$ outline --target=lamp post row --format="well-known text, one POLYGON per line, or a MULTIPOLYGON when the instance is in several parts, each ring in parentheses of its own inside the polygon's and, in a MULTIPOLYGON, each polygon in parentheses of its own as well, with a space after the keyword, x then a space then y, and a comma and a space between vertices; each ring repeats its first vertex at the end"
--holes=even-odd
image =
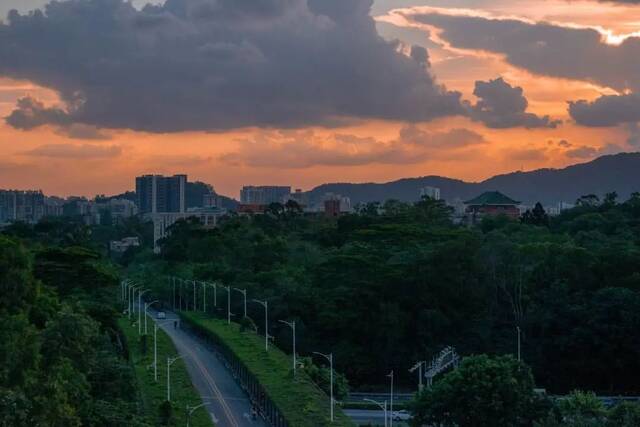
MULTIPOLYGON (((142 334, 142 311, 144 312, 145 322, 145 334, 147 334, 147 323, 148 307, 160 301, 156 300, 144 304, 144 310, 139 309, 142 305, 142 295, 149 291, 138 284, 132 285, 132 281, 127 279, 121 283, 121 298, 127 300, 128 314, 130 319, 133 312, 135 315, 135 304, 136 290, 138 294, 138 324, 139 334, 142 334)), ((226 286, 221 286, 227 293, 227 323, 230 324, 233 313, 231 313, 231 294, 233 289, 243 295, 243 304, 244 318, 247 318, 247 289, 233 288, 226 286)), ((330 373, 330 409, 331 421, 334 421, 334 386, 333 353, 328 354, 312 352, 325 358, 329 361, 330 373)), ((185 280, 171 276, 168 281, 169 285, 173 287, 172 302, 175 311, 176 305, 177 280, 179 283, 179 296, 178 300, 179 308, 182 309, 183 295, 182 291, 185 280)), ((278 320, 291 328, 293 345, 292 352, 292 360, 293 373, 295 378, 297 367, 296 342, 296 321, 278 320)), ((268 321, 268 301, 253 299, 252 301, 263 306, 265 315, 265 351, 268 351, 269 344, 268 321)), ((167 357, 167 401, 171 400, 170 381, 170 369, 171 365, 185 356, 167 357)), ((202 286, 203 298, 202 309, 206 313, 206 287, 211 285, 214 289, 214 306, 217 306, 217 283, 212 283, 200 282, 202 286)), ((158 381, 157 362, 157 338, 158 322, 154 322, 154 381, 158 381)), ((196 281, 192 280, 193 298, 193 310, 197 311, 196 281)), ((190 409, 195 410, 205 405, 201 405, 190 409)))

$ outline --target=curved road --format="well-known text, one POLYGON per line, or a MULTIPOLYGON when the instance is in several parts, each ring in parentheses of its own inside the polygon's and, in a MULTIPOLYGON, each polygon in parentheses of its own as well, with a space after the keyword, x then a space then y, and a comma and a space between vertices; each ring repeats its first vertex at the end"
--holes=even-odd
MULTIPOLYGON (((204 402, 210 402, 206 407, 217 427, 268 427, 267 423, 259 417, 256 421, 251 419, 251 403, 248 396, 237 383, 231 373, 216 355, 215 351, 208 347, 197 338, 179 328, 174 328, 174 320, 178 320, 178 316, 165 310, 166 318, 159 322, 160 328, 169 335, 187 367, 192 382, 200 394, 204 402)), ((149 310, 153 319, 157 321, 156 311, 149 310)))

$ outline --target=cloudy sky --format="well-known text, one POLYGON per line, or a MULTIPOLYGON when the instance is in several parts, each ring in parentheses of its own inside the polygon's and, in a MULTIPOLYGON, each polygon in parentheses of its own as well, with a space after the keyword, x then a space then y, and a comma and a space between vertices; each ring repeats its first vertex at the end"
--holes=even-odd
POLYGON ((629 0, 183 0, 149 1, 97 0, 0 0, 0 181, 0 188, 37 188, 58 195, 114 193, 132 188, 134 175, 145 173, 185 173, 214 185, 219 192, 235 196, 243 184, 285 184, 305 189, 329 181, 380 181, 435 174, 475 181, 508 171, 563 166, 622 151, 639 151, 640 139, 640 0, 629 0))

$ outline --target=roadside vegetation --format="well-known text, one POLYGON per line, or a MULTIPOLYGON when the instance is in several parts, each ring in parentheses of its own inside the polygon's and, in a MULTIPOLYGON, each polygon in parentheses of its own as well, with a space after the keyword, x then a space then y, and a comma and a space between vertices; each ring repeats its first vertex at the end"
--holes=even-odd
POLYGON ((55 427, 74 427, 83 426, 110 427, 114 426, 143 427, 155 426, 144 415, 136 398, 136 384, 118 333, 115 298, 118 281, 114 269, 95 252, 86 247, 71 234, 63 233, 58 241, 48 242, 0 235, 0 395, 0 425, 15 427, 50 426, 55 427))
POLYGON ((534 381, 529 367, 510 356, 491 357, 484 355, 465 358, 459 368, 448 373, 430 389, 426 389, 417 396, 411 407, 413 415, 412 426, 417 427, 438 425, 444 427, 592 427, 635 427, 640 425, 640 405, 636 402, 622 402, 608 409, 592 392, 574 391, 560 399, 552 399, 534 390, 534 381))
MULTIPOLYGON (((150 330, 149 335, 138 335, 138 326, 126 317, 121 317, 117 322, 126 340, 130 362, 133 367, 144 410, 148 418, 154 421, 153 425, 185 426, 188 417, 187 406, 194 407, 203 403, 202 399, 192 384, 186 366, 182 360, 177 360, 171 367, 171 405, 166 405, 167 393, 166 384, 167 376, 166 365, 167 357, 177 357, 177 352, 169 336, 159 328, 157 334, 158 374, 158 381, 154 380, 153 359, 153 321, 149 321, 150 330)), ((194 411, 190 419, 190 427, 210 427, 214 426, 206 406, 194 411)))
POLYGON ((291 426, 301 427, 332 426, 354 426, 351 422, 342 412, 338 405, 335 406, 335 421, 331 424, 329 415, 330 405, 330 399, 311 379, 305 371, 303 365, 293 377, 292 358, 271 344, 267 353, 264 347, 264 337, 260 337, 252 330, 235 323, 229 325, 224 320, 207 318, 202 314, 187 312, 182 312, 181 317, 200 333, 225 346, 243 363, 250 372, 260 383, 268 396, 277 407, 291 426))

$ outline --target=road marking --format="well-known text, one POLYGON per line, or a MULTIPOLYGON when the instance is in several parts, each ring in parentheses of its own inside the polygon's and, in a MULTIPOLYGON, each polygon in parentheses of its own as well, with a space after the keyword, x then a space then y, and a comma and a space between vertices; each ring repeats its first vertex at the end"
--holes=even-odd
MULTIPOLYGON (((182 350, 189 355, 198 368, 211 389, 217 396, 221 406, 227 418, 232 425, 236 427, 240 427, 240 426, 234 417, 230 408, 221 393, 215 382, 209 374, 206 369, 194 353, 190 351, 184 340, 176 336, 173 336, 174 341, 182 343, 182 350)), ((165 330, 170 336, 172 334, 165 330)))

